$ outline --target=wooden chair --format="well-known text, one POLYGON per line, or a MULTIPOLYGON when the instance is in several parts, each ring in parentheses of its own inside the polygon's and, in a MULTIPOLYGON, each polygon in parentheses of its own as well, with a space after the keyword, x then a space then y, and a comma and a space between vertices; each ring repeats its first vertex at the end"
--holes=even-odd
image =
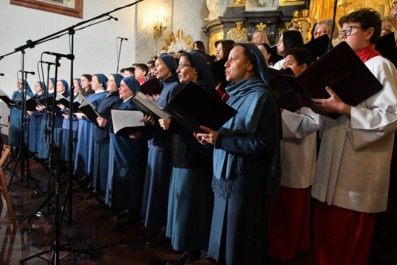
MULTIPOLYGON (((2 166, 3 164, 10 152, 10 147, 5 145, 3 147, 3 151, 0 160, 0 179, 2 187, 3 193, 4 198, 5 198, 9 214, 14 226, 16 226, 16 221, 15 214, 14 214, 10 198, 6 182, 4 173, 2 169, 2 166)), ((1 201, 1 197, 0 199, 1 201)))

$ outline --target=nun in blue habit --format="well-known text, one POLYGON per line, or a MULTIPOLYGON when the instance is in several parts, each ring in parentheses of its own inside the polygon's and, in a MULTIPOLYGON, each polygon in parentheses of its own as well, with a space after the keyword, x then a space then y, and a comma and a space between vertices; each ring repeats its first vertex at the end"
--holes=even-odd
MULTIPOLYGON (((137 218, 138 211, 140 206, 147 158, 147 142, 142 139, 133 139, 126 135, 115 135, 112 127, 110 130, 109 170, 106 194, 106 203, 111 206, 114 210, 118 211, 129 210, 133 217, 137 218)), ((131 104, 131 100, 136 93, 140 90, 140 86, 137 80, 132 77, 125 77, 121 82, 119 93, 122 102, 117 109, 124 110, 136 110, 131 104)))
POLYGON ((93 175, 93 183, 94 191, 99 192, 106 192, 109 160, 109 141, 110 143, 109 130, 111 127, 111 109, 117 109, 122 101, 119 97, 118 89, 123 78, 120 74, 116 73, 109 76, 106 90, 107 94, 106 98, 99 103, 97 111, 100 116, 97 120, 100 127, 94 126, 94 152, 93 175))
MULTIPOLYGON (((35 154, 38 152, 40 144, 40 127, 42 119, 42 113, 36 110, 34 111, 28 111, 29 116, 30 120, 29 125, 29 151, 35 154)), ((34 87, 35 92, 33 96, 35 98, 41 101, 44 97, 47 89, 45 84, 43 83, 45 82, 38 81, 35 85, 35 89, 34 87)))
MULTIPOLYGON (((76 113, 77 117, 79 118, 78 122, 78 126, 77 141, 76 145, 74 169, 76 175, 81 176, 87 176, 92 177, 94 144, 94 140, 93 129, 95 125, 87 118, 81 113, 76 113)), ((91 85, 95 93, 88 95, 87 99, 94 107, 96 109, 101 101, 106 98, 106 85, 108 80, 106 76, 99 73, 92 76, 92 80, 91 85)))
MULTIPOLYGON (((164 242, 167 217, 169 186, 172 168, 172 139, 173 135, 170 131, 165 131, 157 124, 148 127, 142 132, 144 139, 149 139, 148 144, 149 149, 145 180, 143 199, 142 201, 141 216, 145 221, 145 227, 159 228, 159 234, 152 240, 147 242, 147 245, 154 245, 164 242)), ((155 77, 160 80, 163 87, 162 91, 157 101, 160 107, 164 108, 170 100, 174 93, 181 88, 178 77, 176 72, 177 68, 176 60, 171 56, 167 54, 161 54, 155 63, 155 77)))
MULTIPOLYGON (((63 118, 62 129, 62 138, 61 153, 60 155, 61 161, 69 161, 69 152, 70 130, 70 115, 69 106, 60 106, 62 111, 63 118)), ((73 112, 72 121, 72 137, 73 149, 72 160, 74 159, 75 149, 75 144, 77 140, 78 119, 73 112)), ((73 78, 73 99, 75 100, 77 95, 81 92, 81 87, 80 78, 73 78)), ((66 99, 69 101, 70 99, 70 94, 66 99)))
POLYGON ((239 112, 227 122, 223 126, 218 132, 205 127, 201 128, 207 132, 196 134, 196 138, 204 145, 214 145, 213 161, 214 165, 214 175, 212 185, 215 197, 208 254, 216 260, 221 265, 268 264, 267 257, 267 200, 276 192, 280 182, 280 157, 281 117, 278 105, 269 85, 269 77, 266 64, 260 50, 253 44, 237 44, 232 50, 229 57, 234 59, 226 61, 226 79, 232 83, 225 88, 230 97, 226 103, 239 112))
MULTIPOLYGON (((13 147, 20 147, 21 143, 22 127, 22 114, 20 109, 15 106, 8 106, 10 109, 10 128, 9 132, 8 145, 12 146, 13 147)), ((12 100, 16 102, 20 102, 22 99, 22 91, 23 87, 25 87, 26 95, 27 96, 31 97, 33 94, 31 89, 28 83, 24 79, 24 84, 23 86, 22 80, 18 80, 17 85, 17 90, 12 93, 11 100, 12 100)), ((24 132, 24 140, 26 143, 26 136, 24 132)))
POLYGON ((48 79, 47 90, 45 94, 44 92, 43 101, 43 105, 38 105, 36 108, 37 112, 38 111, 42 114, 42 118, 40 126, 40 131, 39 146, 37 156, 37 158, 42 159, 48 159, 48 155, 50 139, 50 133, 49 133, 51 121, 51 114, 50 116, 47 110, 47 101, 51 98, 53 98, 55 85, 55 78, 50 78, 48 79))
MULTIPOLYGON (((169 193, 167 226, 166 229, 166 236, 170 238, 173 249, 184 253, 177 259, 166 264, 185 264, 193 262, 200 259, 200 250, 206 251, 208 247, 213 203, 213 195, 211 190, 212 168, 212 147, 207 148, 201 145, 193 136, 193 131, 192 131, 171 118, 168 129, 174 133, 172 149, 173 155, 173 166, 169 193)), ((186 84, 190 81, 195 83, 215 97, 219 97, 214 88, 214 86, 205 58, 199 52, 193 51, 191 52, 182 54, 177 72, 181 83, 186 84)), ((159 122, 165 130, 167 128, 164 124, 167 119, 163 119, 159 122)))
MULTIPOLYGON (((63 113, 59 108, 55 108, 54 127, 54 143, 57 148, 56 151, 59 152, 57 157, 59 158, 60 156, 62 145, 62 127, 64 120, 63 113)), ((62 95, 63 97, 68 98, 69 96, 69 87, 68 82, 62 79, 57 81, 56 87, 56 91, 57 95, 58 93, 62 95)), ((51 114, 50 117, 52 119, 51 114)))

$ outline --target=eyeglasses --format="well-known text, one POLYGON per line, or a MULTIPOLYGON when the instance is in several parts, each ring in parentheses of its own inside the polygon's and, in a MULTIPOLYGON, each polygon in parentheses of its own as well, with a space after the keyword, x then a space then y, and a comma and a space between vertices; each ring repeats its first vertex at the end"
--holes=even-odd
POLYGON ((351 36, 352 34, 353 29, 357 29, 362 27, 359 26, 349 26, 344 29, 340 30, 338 33, 338 37, 340 38, 344 36, 351 36))
POLYGON ((191 64, 180 64, 179 63, 178 68, 183 69, 188 66, 191 66, 191 64))

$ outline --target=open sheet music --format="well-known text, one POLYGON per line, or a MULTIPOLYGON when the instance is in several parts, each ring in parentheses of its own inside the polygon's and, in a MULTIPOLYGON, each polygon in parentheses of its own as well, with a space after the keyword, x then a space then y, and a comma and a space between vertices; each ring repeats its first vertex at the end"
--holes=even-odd
MULTIPOLYGON (((73 100, 73 112, 78 112, 78 108, 79 108, 81 103, 82 103, 84 99, 87 99, 80 93, 79 92, 73 100)), ((70 108, 70 103, 69 99, 58 93, 56 97, 57 102, 63 105, 67 108, 70 108)))
MULTIPOLYGON (((20 101, 15 101, 11 100, 8 96, 4 91, 0 89, 0 99, 10 107, 13 106, 19 109, 22 109, 22 102, 20 101)), ((41 105, 42 103, 40 100, 34 97, 32 97, 26 96, 26 110, 29 111, 35 111, 37 105, 41 105)))
POLYGON ((199 125, 203 125, 212 129, 217 130, 232 117, 237 114, 237 111, 225 103, 217 96, 205 90, 193 82, 189 82, 177 93, 173 97, 164 109, 167 112, 180 123, 196 132, 200 131, 199 125))
POLYGON ((79 110, 92 122, 97 126, 99 126, 97 122, 97 118, 101 116, 96 112, 96 111, 94 106, 86 99, 84 99, 80 105, 79 110))
POLYGON ((270 79, 270 83, 272 90, 275 95, 280 107, 289 111, 294 112, 301 108, 305 106, 309 106, 309 103, 301 97, 285 78, 284 76, 287 75, 294 76, 293 71, 288 66, 288 68, 281 70, 270 79))
POLYGON ((0 89, 0 99, 9 106, 12 107, 10 106, 15 106, 15 102, 9 98, 9 97, 4 91, 0 89))
POLYGON ((137 92, 137 93, 133 98, 131 101, 132 105, 146 115, 150 115, 151 116, 155 119, 162 119, 171 117, 171 115, 159 107, 159 105, 150 97, 141 92, 137 92))
MULTIPOLYGON (((38 98, 34 97, 32 97, 26 96, 26 110, 29 111, 36 111, 36 106, 38 105, 42 105, 42 103, 38 98)), ((20 105, 20 102, 15 103, 18 105, 20 105)))
POLYGON ((138 130, 144 127, 145 123, 140 120, 142 120, 144 115, 141 111, 129 110, 120 110, 112 109, 111 112, 112 121, 114 134, 129 134, 138 130))

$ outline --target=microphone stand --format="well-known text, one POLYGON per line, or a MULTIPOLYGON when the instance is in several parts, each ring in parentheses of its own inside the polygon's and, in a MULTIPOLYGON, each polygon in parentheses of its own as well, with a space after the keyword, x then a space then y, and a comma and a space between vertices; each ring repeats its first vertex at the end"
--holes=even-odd
MULTIPOLYGON (((27 74, 29 73, 24 70, 25 60, 25 51, 21 50, 21 77, 22 82, 20 110, 21 114, 20 131, 20 144, 17 156, 16 157, 16 162, 9 181, 8 189, 10 189, 11 185, 19 182, 23 182, 26 178, 26 186, 30 189, 30 181, 35 183, 34 189, 38 189, 42 192, 39 186, 41 182, 31 176, 29 161, 29 154, 28 143, 29 142, 25 143, 25 136, 27 137, 27 141, 29 141, 29 131, 27 130, 26 121, 27 121, 26 116, 27 115, 26 108, 26 104, 27 74), (20 169, 21 171, 19 179, 13 182, 13 178, 17 169, 18 161, 20 161, 20 169), (25 158, 26 160, 26 177, 25 174, 25 158)), ((5 168, 9 165, 7 164, 5 168)), ((34 192, 37 193, 37 191, 34 192)))
MULTIPOLYGON (((51 197, 56 193, 51 193, 51 180, 52 174, 51 169, 48 172, 47 190, 46 192, 48 196, 39 206, 38 208, 29 215, 19 221, 19 225, 26 220, 30 222, 33 217, 37 215, 37 216, 42 217, 49 216, 53 211, 55 207, 54 203, 51 202, 51 197), (39 210, 42 209, 42 211, 39 210)), ((49 135, 51 135, 51 130, 47 128, 51 127, 51 122, 48 122, 49 118, 48 111, 47 113, 48 107, 48 89, 44 91, 44 98, 43 96, 44 104, 44 117, 41 118, 44 120, 44 141, 42 144, 50 143, 50 140, 46 141, 47 137, 50 138, 49 135)), ((50 75, 50 70, 51 64, 47 63, 47 77, 51 76, 50 75)), ((49 78, 47 78, 47 84, 46 82, 47 89, 49 86, 49 78)), ((51 151, 50 146, 47 146, 48 151, 49 155, 51 151)), ((61 65, 55 64, 56 67, 61 65)), ((49 164, 50 168, 52 166, 49 164)))
MULTIPOLYGON (((111 11, 81 22, 75 25, 47 36, 35 41, 28 40, 26 44, 15 49, 15 51, 2 56, 0 56, 0 60, 6 56, 14 53, 18 51, 22 51, 27 48, 32 48, 39 44, 58 37, 66 32, 71 36, 71 45, 72 49, 71 64, 71 78, 70 83, 73 84, 73 62, 74 56, 73 52, 74 46, 74 35, 77 30, 76 28, 105 16, 112 18, 110 14, 119 10, 135 5, 144 0, 137 0, 137 1, 115 9, 111 11)), ((52 251, 51 263, 56 265, 60 264, 59 253, 61 248, 59 245, 59 236, 60 232, 59 225, 59 174, 57 174, 57 178, 55 186, 55 216, 54 220, 55 224, 55 243, 49 248, 51 249, 33 255, 24 259, 20 260, 20 265, 31 259, 52 251)), ((73 146, 72 139, 69 139, 69 159, 68 170, 69 168, 68 177, 70 182, 73 178, 73 160, 72 162, 73 146)), ((70 113, 70 138, 74 137, 72 132, 73 126, 72 121, 73 123, 73 91, 70 92, 70 103, 69 107, 70 113)), ((84 251, 62 247, 62 250, 72 252, 70 253, 76 252, 90 254, 84 251)), ((69 195, 69 214, 71 215, 72 211, 71 207, 73 203, 69 195)), ((59 63, 59 55, 56 55, 56 77, 57 75, 57 66, 59 63)), ((53 123, 54 125, 55 114, 54 109, 56 104, 53 101, 53 123)), ((56 97, 56 88, 54 88, 54 101, 56 97)), ((71 183, 69 182, 68 190, 71 190, 71 183)), ((54 138, 54 131, 52 131, 52 141, 54 138)), ((50 166, 51 168, 52 161, 50 161, 50 166)), ((69 218, 69 223, 71 222, 71 218, 69 218)))
POLYGON ((332 49, 332 42, 335 29, 336 20, 337 6, 337 1, 339 0, 335 0, 334 2, 334 6, 333 21, 331 33, 331 38, 329 40, 328 47, 328 51, 332 49))
MULTIPOLYGON (((116 73, 120 72, 119 71, 119 65, 121 53, 122 45, 122 41, 123 43, 124 38, 120 38, 119 49, 117 51, 117 66, 116 73)), ((117 38, 116 41, 117 43, 117 38)))

